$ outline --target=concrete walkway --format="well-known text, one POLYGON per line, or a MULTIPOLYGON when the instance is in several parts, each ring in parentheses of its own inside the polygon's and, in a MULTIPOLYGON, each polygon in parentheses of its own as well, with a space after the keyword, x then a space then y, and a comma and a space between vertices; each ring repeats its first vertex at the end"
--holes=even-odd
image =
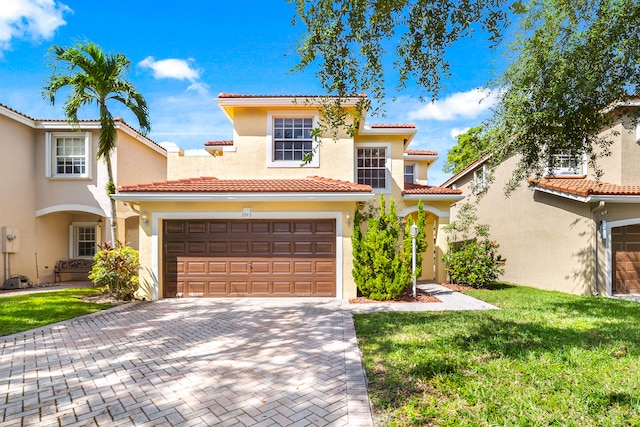
POLYGON ((351 311, 484 309, 492 307, 437 285, 425 285, 436 293, 443 303, 354 305, 336 299, 231 299, 227 300, 173 299, 122 305, 113 309, 18 334, 0 338, 0 424, 8 426, 34 425, 49 426, 126 425, 145 426, 212 425, 245 426, 373 426, 373 421, 351 311))

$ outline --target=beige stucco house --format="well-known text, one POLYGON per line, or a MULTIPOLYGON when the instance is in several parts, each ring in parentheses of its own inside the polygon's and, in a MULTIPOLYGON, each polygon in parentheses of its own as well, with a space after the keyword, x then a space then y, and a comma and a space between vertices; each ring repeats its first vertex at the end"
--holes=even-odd
MULTIPOLYGON (((0 186, 0 229, 2 233, 2 256, 0 260, 4 277, 0 285, 9 277, 16 274, 27 276, 34 283, 54 282, 54 267, 57 261, 78 258, 92 258, 99 243, 110 240, 110 204, 105 188, 107 177, 106 167, 102 161, 96 161, 99 127, 99 120, 82 120, 79 129, 74 129, 66 120, 42 120, 33 118, 0 104, 0 171, 2 178, 0 186)), ((138 133, 123 121, 117 120, 117 147, 112 156, 115 182, 120 185, 166 179, 166 150, 138 133)), ((120 203, 118 208, 119 240, 138 246, 138 214, 120 203)), ((82 277, 64 275, 63 280, 82 277)))
MULTIPOLYGON (((480 159, 445 182, 443 186, 462 190, 466 200, 477 201, 479 223, 489 224, 491 235, 500 245, 500 251, 507 259, 504 281, 525 285, 577 294, 600 294, 607 295, 640 293, 640 142, 640 133, 633 121, 624 116, 615 121, 611 128, 604 130, 602 135, 611 139, 611 155, 598 161, 605 174, 598 182, 584 159, 563 158, 551 177, 524 182, 507 198, 504 193, 505 185, 510 178, 517 161, 515 156, 498 165, 493 174, 493 183, 488 187, 488 156, 480 159)), ((454 218, 460 206, 460 202, 452 207, 451 213, 454 218)))
MULTIPOLYGON (((416 213, 420 199, 428 216, 427 234, 430 243, 424 262, 423 279, 443 280, 446 274, 439 260, 444 241, 440 228, 449 222, 449 205, 462 198, 460 190, 427 185, 428 169, 437 158, 437 153, 407 148, 417 131, 414 125, 370 125, 360 122, 355 137, 340 131, 336 141, 330 134, 315 140, 311 133, 321 119, 318 98, 303 96, 272 96, 221 94, 215 101, 233 124, 233 138, 225 141, 212 141, 204 144, 209 154, 199 157, 185 156, 179 147, 167 143, 167 181, 141 181, 135 185, 120 185, 114 199, 140 210, 140 248, 142 296, 152 299, 171 297, 193 297, 260 296, 352 298, 358 293, 351 274, 352 267, 351 236, 355 211, 377 203, 381 195, 395 200, 399 215, 405 218, 416 213), (311 151, 315 153, 311 162, 302 166, 303 156, 311 151)), ((346 107, 353 107, 361 97, 354 97, 342 102, 346 107)))

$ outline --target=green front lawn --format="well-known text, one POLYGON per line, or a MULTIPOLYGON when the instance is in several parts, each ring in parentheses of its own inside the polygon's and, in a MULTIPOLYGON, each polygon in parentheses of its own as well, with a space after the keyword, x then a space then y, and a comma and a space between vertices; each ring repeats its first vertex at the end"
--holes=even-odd
POLYGON ((76 288, 57 291, 13 296, 0 298, 0 336, 7 335, 35 328, 106 309, 112 307, 110 305, 82 302, 83 296, 102 292, 98 289, 84 288, 76 288))
POLYGON ((356 327, 369 381, 369 395, 381 425, 476 426, 640 426, 640 304, 604 298, 582 297, 518 286, 502 285, 493 290, 473 290, 465 293, 503 308, 499 310, 472 312, 380 313, 356 315, 356 327))

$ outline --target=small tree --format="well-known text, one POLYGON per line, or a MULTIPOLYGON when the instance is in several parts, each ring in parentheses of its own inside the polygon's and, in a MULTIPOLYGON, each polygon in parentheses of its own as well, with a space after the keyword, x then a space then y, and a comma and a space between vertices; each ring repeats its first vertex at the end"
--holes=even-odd
MULTIPOLYGON (((397 216, 393 199, 387 214, 384 198, 381 198, 379 215, 370 215, 367 219, 366 232, 362 233, 360 225, 365 219, 360 213, 356 213, 354 221, 354 231, 352 235, 354 266, 352 273, 359 290, 365 297, 376 300, 388 300, 399 296, 411 282, 411 238, 407 230, 403 235, 401 224, 397 216), (407 247, 407 239, 409 251, 402 249, 407 247)), ((421 228, 423 239, 418 247, 423 248, 427 246, 424 237, 424 224, 421 228)), ((421 216, 419 213, 419 225, 421 216)))
POLYGON ((108 241, 105 245, 100 247, 100 251, 94 255, 94 263, 88 278, 93 281, 95 285, 103 287, 106 292, 118 299, 123 300, 132 300, 139 286, 138 270, 140 266, 139 261, 138 251, 117 241, 114 248, 108 241))
POLYGON ((498 252, 498 244, 490 239, 488 225, 476 223, 478 218, 475 212, 475 207, 470 203, 466 203, 461 206, 455 221, 445 227, 449 249, 443 256, 442 261, 447 264, 447 270, 452 282, 469 285, 478 288, 496 281, 504 272, 505 259, 498 252))

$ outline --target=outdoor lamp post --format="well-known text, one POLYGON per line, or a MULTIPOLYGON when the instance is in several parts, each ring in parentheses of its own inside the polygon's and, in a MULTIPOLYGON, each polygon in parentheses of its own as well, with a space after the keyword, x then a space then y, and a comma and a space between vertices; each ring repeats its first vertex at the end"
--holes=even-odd
POLYGON ((417 292, 416 287, 416 238, 418 234, 418 227, 415 223, 410 226, 410 234, 412 238, 412 269, 413 291, 413 296, 415 300, 417 292))

